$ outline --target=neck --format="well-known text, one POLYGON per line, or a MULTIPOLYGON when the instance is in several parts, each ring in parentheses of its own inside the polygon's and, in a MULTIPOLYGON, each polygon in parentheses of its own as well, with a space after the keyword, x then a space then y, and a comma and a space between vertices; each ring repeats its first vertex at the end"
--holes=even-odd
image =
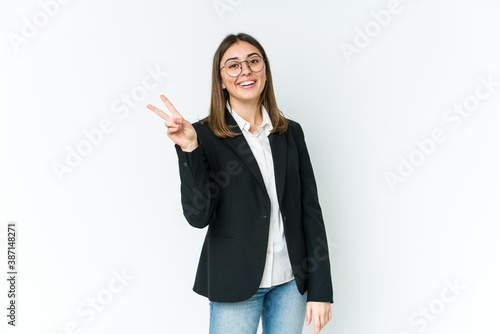
POLYGON ((257 102, 251 103, 242 103, 237 100, 231 101, 230 99, 229 103, 232 109, 236 112, 244 119, 252 125, 256 125, 258 126, 262 124, 263 118, 260 106, 257 102))

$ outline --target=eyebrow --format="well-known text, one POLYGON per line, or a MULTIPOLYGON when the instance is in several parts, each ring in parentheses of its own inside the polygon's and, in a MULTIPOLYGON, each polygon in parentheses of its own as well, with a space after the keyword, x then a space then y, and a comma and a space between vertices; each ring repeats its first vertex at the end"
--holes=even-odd
MULTIPOLYGON (((238 57, 231 57, 233 58, 229 58, 223 63, 227 63, 227 61, 232 60, 236 60, 240 58, 238 57)), ((255 53, 251 53, 247 55, 247 58, 253 55, 257 55, 261 56, 258 53, 254 52, 255 53)))

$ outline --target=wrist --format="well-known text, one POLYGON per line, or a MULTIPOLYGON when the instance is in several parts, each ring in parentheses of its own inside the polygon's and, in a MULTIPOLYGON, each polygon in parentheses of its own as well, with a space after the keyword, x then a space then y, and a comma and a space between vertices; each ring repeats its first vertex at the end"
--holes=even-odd
POLYGON ((182 151, 187 152, 191 152, 198 147, 198 143, 196 142, 191 144, 186 147, 181 147, 182 151))

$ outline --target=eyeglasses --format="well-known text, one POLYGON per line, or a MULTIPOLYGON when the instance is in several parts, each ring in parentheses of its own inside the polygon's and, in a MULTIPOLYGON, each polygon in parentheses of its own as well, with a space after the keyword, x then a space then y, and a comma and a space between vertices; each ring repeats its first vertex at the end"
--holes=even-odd
POLYGON ((236 77, 239 76, 242 70, 242 62, 246 62, 252 72, 260 72, 264 67, 264 59, 260 56, 256 55, 251 57, 247 60, 239 62, 235 60, 232 60, 226 63, 220 70, 224 68, 227 74, 232 77, 236 77))

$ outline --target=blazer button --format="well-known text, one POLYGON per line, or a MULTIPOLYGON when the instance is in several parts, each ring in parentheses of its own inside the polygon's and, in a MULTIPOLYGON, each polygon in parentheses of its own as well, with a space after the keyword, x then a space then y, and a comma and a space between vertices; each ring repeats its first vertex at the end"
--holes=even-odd
POLYGON ((286 216, 283 216, 283 222, 286 222, 286 216))
POLYGON ((186 167, 187 167, 188 163, 187 165, 187 162, 183 162, 183 166, 186 167))

